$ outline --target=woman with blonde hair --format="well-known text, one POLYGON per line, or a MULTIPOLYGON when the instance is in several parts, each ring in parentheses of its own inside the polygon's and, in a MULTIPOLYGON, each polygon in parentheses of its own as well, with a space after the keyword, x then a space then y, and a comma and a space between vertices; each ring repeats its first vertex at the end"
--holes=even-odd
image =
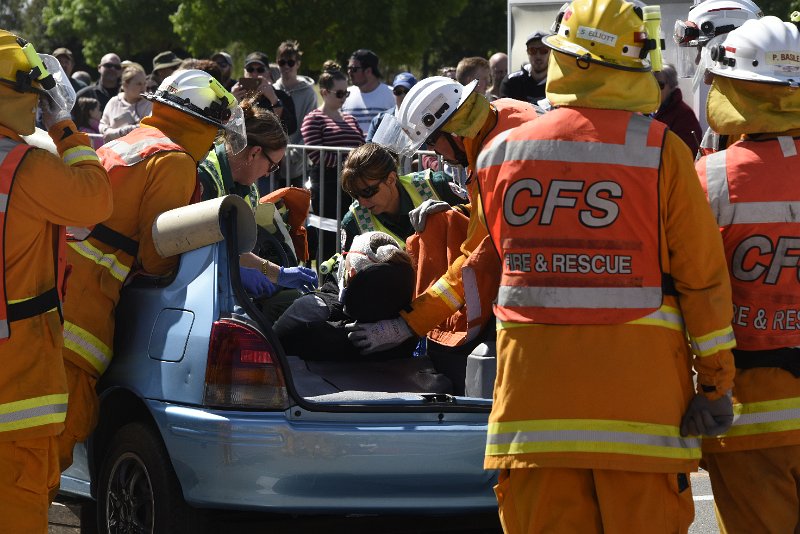
POLYGON ((99 131, 103 136, 105 142, 121 137, 139 126, 141 119, 151 114, 152 110, 152 103, 142 97, 145 90, 145 71, 133 64, 124 69, 121 78, 121 89, 119 94, 111 98, 103 111, 99 126, 99 131))

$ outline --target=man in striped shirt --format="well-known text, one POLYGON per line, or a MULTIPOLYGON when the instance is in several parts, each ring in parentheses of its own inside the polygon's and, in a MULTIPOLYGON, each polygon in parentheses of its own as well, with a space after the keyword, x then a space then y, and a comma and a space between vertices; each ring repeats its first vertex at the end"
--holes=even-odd
POLYGON ((379 58, 375 53, 367 49, 359 49, 352 54, 348 62, 347 72, 352 85, 347 89, 350 93, 342 108, 343 112, 355 116, 363 132, 368 132, 371 120, 382 111, 394 107, 395 103, 391 88, 380 81, 381 74, 378 68, 379 58))

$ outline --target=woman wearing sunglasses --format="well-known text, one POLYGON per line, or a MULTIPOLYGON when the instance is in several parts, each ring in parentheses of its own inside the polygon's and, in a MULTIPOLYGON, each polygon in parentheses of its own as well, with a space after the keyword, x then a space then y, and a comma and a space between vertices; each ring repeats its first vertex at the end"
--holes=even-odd
MULTIPOLYGON (((364 134, 354 116, 341 112, 342 106, 348 95, 347 86, 347 78, 339 65, 332 61, 326 61, 318 83, 323 103, 320 107, 310 112, 304 119, 301 130, 305 145, 332 147, 356 147, 364 143, 364 134)), ((308 155, 314 165, 310 174, 312 194, 312 205, 315 213, 325 218, 334 219, 345 214, 347 208, 346 197, 342 194, 342 201, 337 206, 337 191, 339 186, 337 178, 337 154, 333 151, 327 153, 321 162, 319 151, 310 151, 308 155), (319 200, 321 191, 324 195, 324 204, 320 210, 319 200)), ((335 253, 335 232, 324 232, 322 258, 328 258, 335 253)))
POLYGON ((406 239, 415 232, 409 217, 409 212, 428 199, 443 201, 454 206, 466 203, 466 199, 455 193, 460 190, 445 173, 427 170, 400 177, 397 172, 397 161, 392 152, 375 143, 368 143, 353 150, 347 158, 342 171, 342 187, 354 200, 342 221, 342 250, 348 250, 355 236, 372 231, 380 231, 391 235, 403 249, 406 239))

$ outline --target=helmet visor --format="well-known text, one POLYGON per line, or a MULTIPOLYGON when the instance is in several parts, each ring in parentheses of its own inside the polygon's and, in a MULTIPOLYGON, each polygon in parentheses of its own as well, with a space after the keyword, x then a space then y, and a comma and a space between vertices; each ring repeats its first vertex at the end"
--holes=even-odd
POLYGON ((247 145, 247 137, 244 114, 243 110, 238 104, 234 104, 231 110, 231 115, 224 125, 224 136, 226 142, 234 154, 241 152, 247 145))
POLYGON ((76 101, 76 93, 61 65, 55 57, 45 54, 38 54, 45 68, 55 83, 51 88, 47 88, 46 85, 53 85, 42 83, 42 87, 54 103, 61 109, 65 111, 71 111, 76 101))
POLYGON ((676 20, 673 35, 673 39, 676 44, 681 47, 693 47, 698 44, 700 36, 700 31, 695 23, 691 21, 676 20))
POLYGON ((378 144, 401 156, 410 156, 419 148, 424 140, 417 142, 411 139, 403 129, 393 114, 387 114, 383 118, 371 141, 378 144))
POLYGON ((701 61, 701 52, 703 47, 698 45, 694 46, 681 46, 677 48, 676 67, 678 76, 682 78, 693 78, 701 61))

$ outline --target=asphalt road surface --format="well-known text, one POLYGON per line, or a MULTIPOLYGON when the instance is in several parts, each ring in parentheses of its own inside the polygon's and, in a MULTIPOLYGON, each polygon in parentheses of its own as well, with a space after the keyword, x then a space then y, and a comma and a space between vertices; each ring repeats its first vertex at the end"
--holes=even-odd
MULTIPOLYGON (((407 516, 334 518, 321 516, 306 518, 238 513, 214 514, 210 520, 213 532, 242 533, 251 532, 290 533, 294 534, 328 532, 346 532, 350 534, 423 534, 500 534, 500 530, 495 517, 488 515, 473 516, 457 518, 436 518, 407 516)), ((81 515, 85 524, 92 523, 88 519, 93 512, 92 507, 83 501, 61 496, 50 508, 49 521, 49 534, 87 534, 97 532, 88 526, 81 530, 81 515)), ((719 530, 713 510, 713 499, 708 474, 702 470, 691 477, 695 506, 695 520, 690 529, 689 534, 718 534, 719 530)))

